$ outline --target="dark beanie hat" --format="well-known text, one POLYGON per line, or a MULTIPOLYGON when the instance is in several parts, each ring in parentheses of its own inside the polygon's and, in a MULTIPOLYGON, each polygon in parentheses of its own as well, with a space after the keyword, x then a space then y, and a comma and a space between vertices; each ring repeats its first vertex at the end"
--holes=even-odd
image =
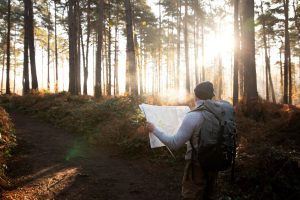
POLYGON ((215 97, 214 93, 213 84, 211 82, 207 81, 203 82, 202 82, 196 86, 194 90, 195 96, 199 98, 200 99, 206 100, 209 99, 211 99, 214 95, 215 97))

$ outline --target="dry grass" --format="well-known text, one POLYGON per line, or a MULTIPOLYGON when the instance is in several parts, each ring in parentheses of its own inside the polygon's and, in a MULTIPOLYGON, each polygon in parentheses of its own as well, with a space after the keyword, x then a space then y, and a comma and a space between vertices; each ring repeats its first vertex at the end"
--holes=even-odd
MULTIPOLYGON (((256 108, 258 111, 255 119, 251 118, 245 117, 244 110, 244 104, 240 103, 237 108, 238 142, 237 154, 236 177, 235 184, 231 185, 225 184, 223 192, 234 199, 297 199, 300 194, 300 134, 300 128, 299 124, 300 118, 300 110, 294 106, 275 104, 264 102, 260 102, 256 108)), ((224 175, 228 178, 228 174, 224 175)))
POLYGON ((15 146, 15 138, 13 134, 13 125, 7 112, 1 107, 0 108, 0 190, 5 189, 10 187, 10 184, 8 179, 5 174, 6 166, 6 162, 9 157, 10 157, 12 148, 15 146))
MULTIPOLYGON (((247 110, 246 105, 242 101, 236 108, 236 113, 238 132, 238 142, 236 170, 236 180, 234 184, 229 184, 229 172, 221 173, 221 187, 223 196, 231 197, 231 199, 297 199, 300 195, 300 163, 299 159, 300 137, 300 110, 295 106, 268 103, 261 101, 253 106, 254 114, 250 119, 245 112, 247 110)), ((43 118, 57 126, 62 127, 75 134, 83 135, 90 143, 111 143, 119 145, 127 154, 134 155, 149 154, 148 139, 142 126, 144 120, 143 116, 138 107, 139 103, 150 103, 160 105, 181 105, 177 102, 169 102, 163 99, 150 97, 142 98, 127 97, 106 98, 97 100, 89 96, 72 96, 67 93, 61 93, 57 94, 37 94, 25 96, 1 96, 1 103, 8 109, 18 109, 43 118)), ((165 160, 166 151, 160 149, 153 152, 157 156, 152 158, 154 162, 160 155, 165 160)), ((194 100, 190 99, 188 105, 192 106, 194 100)), ((176 154, 182 156, 183 150, 176 154)))

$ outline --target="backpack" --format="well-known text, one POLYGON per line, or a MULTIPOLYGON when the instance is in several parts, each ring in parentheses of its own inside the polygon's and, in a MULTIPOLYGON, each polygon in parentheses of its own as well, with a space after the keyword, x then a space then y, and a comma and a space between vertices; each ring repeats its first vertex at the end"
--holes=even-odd
MULTIPOLYGON (((214 116, 217 120, 219 124, 219 129, 214 137, 212 131, 207 131, 210 129, 200 129, 197 144, 197 148, 195 148, 191 137, 190 142, 192 149, 192 161, 197 160, 203 169, 207 171, 212 171, 217 172, 226 170, 231 167, 234 162, 236 150, 236 144, 235 140, 236 136, 236 129, 234 115, 234 109, 228 102, 224 101, 220 101, 206 100, 204 103, 191 111, 206 111, 214 116), (202 131, 206 131, 205 133, 202 131)), ((233 178, 233 171, 232 169, 232 180, 233 178)), ((203 123, 208 123, 204 121, 203 123)))

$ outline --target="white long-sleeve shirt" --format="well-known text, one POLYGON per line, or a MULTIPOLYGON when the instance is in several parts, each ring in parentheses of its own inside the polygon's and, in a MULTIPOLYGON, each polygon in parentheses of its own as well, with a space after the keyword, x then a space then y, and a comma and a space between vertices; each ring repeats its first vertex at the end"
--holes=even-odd
MULTIPOLYGON (((185 157, 186 160, 191 159, 191 153, 192 149, 189 141, 193 135, 197 135, 198 136, 201 126, 202 125, 205 118, 206 112, 191 112, 187 113, 180 127, 175 135, 167 134, 161 131, 157 128, 155 128, 153 132, 155 136, 159 138, 162 143, 163 143, 171 149, 177 149, 184 145, 186 142, 187 144, 187 151, 185 157)), ((203 100, 200 100, 196 101, 196 107, 200 106, 203 102, 203 100)))

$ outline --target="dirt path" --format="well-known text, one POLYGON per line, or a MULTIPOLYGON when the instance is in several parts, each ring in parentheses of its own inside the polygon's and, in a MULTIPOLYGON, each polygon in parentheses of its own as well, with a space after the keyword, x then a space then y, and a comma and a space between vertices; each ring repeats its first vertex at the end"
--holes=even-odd
POLYGON ((121 199, 132 200, 161 199, 166 200, 170 199, 174 200, 179 199, 180 195, 181 166, 175 169, 159 164, 152 163, 148 160, 143 158, 135 159, 124 158, 115 148, 92 145, 87 144, 77 137, 62 130, 56 128, 46 123, 19 113, 10 113, 15 125, 16 133, 18 140, 18 146, 12 161, 9 166, 10 174, 13 178, 16 184, 16 188, 3 194, 2 199, 82 199, 86 200, 91 199, 99 199, 116 200, 121 199))

